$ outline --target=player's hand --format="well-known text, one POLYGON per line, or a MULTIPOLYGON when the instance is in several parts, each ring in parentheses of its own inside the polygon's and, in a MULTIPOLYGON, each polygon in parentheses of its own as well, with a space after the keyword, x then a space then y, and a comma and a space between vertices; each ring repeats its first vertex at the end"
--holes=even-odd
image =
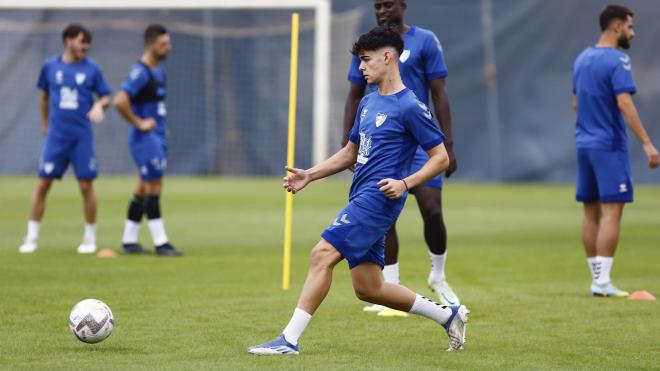
POLYGON ((397 180, 389 178, 386 178, 379 181, 377 185, 380 185, 379 191, 385 194, 385 196, 391 199, 398 199, 402 197, 406 191, 406 186, 402 180, 397 180))
POLYGON ((104 119, 105 117, 104 110, 101 104, 95 103, 90 110, 87 115, 90 120, 91 121, 96 124, 100 124, 104 119))
POLYGON ((445 177, 448 178, 456 171, 458 166, 456 157, 455 156, 453 149, 453 145, 451 144, 446 145, 446 146, 449 162, 448 168, 444 171, 445 177))
POLYGON ((140 119, 138 123, 136 124, 136 128, 140 131, 145 132, 149 131, 155 128, 156 124, 156 123, 155 119, 150 117, 145 119, 140 119))
POLYGON ((653 169, 659 166, 660 164, 660 155, 658 151, 653 145, 652 143, 648 143, 643 146, 644 151, 647 156, 648 160, 648 164, 651 169, 653 169))
POLYGON ((285 169, 292 174, 283 177, 284 183, 283 188, 290 192, 294 194, 298 192, 304 188, 311 180, 309 173, 302 169, 297 168, 293 168, 286 166, 285 169))

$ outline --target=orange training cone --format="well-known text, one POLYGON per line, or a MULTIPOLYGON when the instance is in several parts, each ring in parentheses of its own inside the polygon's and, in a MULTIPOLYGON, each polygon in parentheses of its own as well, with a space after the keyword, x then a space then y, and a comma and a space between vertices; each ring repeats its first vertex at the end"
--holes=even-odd
POLYGON ((113 249, 106 248, 101 250, 97 253, 97 257, 102 258, 114 258, 118 255, 117 254, 113 249))
POLYGON ((628 298, 629 300, 650 301, 655 301, 656 299, 657 298, 647 291, 643 290, 639 291, 636 291, 631 294, 628 298))

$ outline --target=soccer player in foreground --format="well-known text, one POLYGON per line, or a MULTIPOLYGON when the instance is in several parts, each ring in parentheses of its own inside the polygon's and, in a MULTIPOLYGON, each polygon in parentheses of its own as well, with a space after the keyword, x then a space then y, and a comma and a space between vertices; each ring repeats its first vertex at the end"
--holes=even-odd
MULTIPOLYGON (((403 83, 412 90, 421 102, 428 106, 431 97, 435 114, 446 137, 445 144, 449 159, 449 165, 444 174, 448 179, 457 168, 457 162, 453 152, 453 141, 450 108, 445 82, 448 73, 445 65, 442 47, 438 39, 431 31, 419 27, 406 25, 403 18, 407 5, 405 0, 374 0, 373 4, 378 25, 391 27, 403 37, 404 49, 399 61, 399 67, 403 83)), ((410 190, 415 197, 423 220, 423 233, 429 252, 431 267, 427 282, 432 291, 436 293, 441 303, 448 305, 460 305, 459 299, 445 278, 445 267, 447 244, 447 234, 442 211, 442 174, 410 190)), ((344 129, 344 144, 348 139, 348 135, 358 111, 358 105, 365 92, 367 82, 359 69, 360 59, 354 55, 348 75, 350 87, 345 106, 344 129)), ((399 243, 395 225, 386 234, 385 247, 385 263, 383 274, 386 282, 400 284, 400 279, 398 258, 399 243)), ((370 305, 363 309, 368 312, 378 312, 378 316, 408 316, 405 312, 389 309, 379 305, 370 305)), ((429 157, 422 148, 418 147, 409 173, 413 173, 421 168, 429 157)), ((376 89, 371 85, 370 90, 376 89)))
POLYGON ((138 242, 139 228, 144 213, 147 217, 147 223, 155 246, 156 254, 166 256, 182 256, 181 252, 174 248, 169 242, 161 215, 160 200, 166 163, 167 144, 166 133, 166 72, 159 64, 169 56, 171 48, 170 36, 165 27, 158 24, 152 24, 147 27, 144 34, 145 49, 139 61, 131 67, 130 71, 113 103, 115 107, 126 121, 131 125, 129 143, 132 156, 137 166, 139 173, 136 191, 129 204, 123 237, 123 252, 129 254, 142 254, 147 252, 138 242))
POLYGON ((284 189, 294 193, 301 191, 308 183, 331 175, 356 165, 347 205, 322 234, 322 238, 311 251, 309 271, 292 318, 280 336, 272 341, 248 348, 248 352, 259 355, 299 354, 298 340, 311 318, 326 296, 331 284, 333 267, 343 259, 348 261, 355 293, 358 299, 426 317, 442 326, 450 338, 449 351, 463 348, 469 311, 465 306, 442 306, 402 286, 383 281, 381 271, 384 261, 384 238, 387 231, 398 217, 404 205, 407 191, 411 188, 424 183, 444 170, 449 163, 443 142, 445 137, 433 122, 431 113, 403 83, 399 75, 398 61, 403 49, 403 41, 398 33, 386 27, 377 27, 360 37, 353 47, 352 53, 360 57, 360 69, 369 83, 377 84, 379 90, 363 97, 347 145, 324 162, 307 170, 286 168, 292 174, 284 178, 284 189), (407 175, 418 144, 428 152, 429 159, 418 172, 407 175))
POLYGON ((582 228, 582 238, 592 276, 591 295, 625 297, 629 293, 614 286, 609 276, 618 242, 622 213, 625 203, 633 202, 633 186, 631 180, 626 131, 626 124, 642 144, 650 168, 656 168, 660 163, 660 157, 642 124, 632 99, 636 89, 632 74, 630 57, 618 49, 628 49, 633 36, 633 12, 623 6, 611 5, 604 9, 600 15, 601 36, 597 44, 584 50, 577 58, 573 67, 573 106, 577 114, 576 137, 578 168, 576 200, 584 204, 584 216, 582 228))
POLYGON ((64 51, 61 55, 47 59, 43 65, 38 82, 38 87, 41 91, 40 103, 41 131, 46 137, 39 165, 39 180, 33 195, 27 234, 23 244, 19 248, 19 253, 32 253, 36 251, 40 225, 45 209, 46 198, 54 179, 60 179, 71 162, 73 166, 83 199, 85 224, 83 240, 77 249, 78 253, 87 254, 96 252, 96 199, 93 187, 93 181, 98 175, 96 164, 93 128, 92 123, 101 123, 104 118, 104 110, 110 103, 110 89, 99 66, 86 56, 92 41, 92 34, 80 24, 70 24, 63 32, 64 51), (99 96, 95 103, 94 94, 99 96))

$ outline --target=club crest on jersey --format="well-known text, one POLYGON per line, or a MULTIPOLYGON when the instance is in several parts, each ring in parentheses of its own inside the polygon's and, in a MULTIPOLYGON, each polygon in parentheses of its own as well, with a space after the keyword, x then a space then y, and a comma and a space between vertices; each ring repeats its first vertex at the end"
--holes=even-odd
POLYGON ((408 59, 410 56, 410 50, 406 49, 405 48, 399 58, 400 62, 405 63, 408 59))
POLYGON ((86 78, 86 74, 84 73, 76 73, 75 76, 75 80, 78 85, 79 85, 83 84, 86 78))
POLYGON ((55 73, 55 79, 57 84, 62 84, 63 80, 63 71, 59 70, 55 73))
POLYGON ((375 121, 376 127, 380 127, 386 120, 387 119, 387 115, 382 113, 378 113, 376 116, 375 121))

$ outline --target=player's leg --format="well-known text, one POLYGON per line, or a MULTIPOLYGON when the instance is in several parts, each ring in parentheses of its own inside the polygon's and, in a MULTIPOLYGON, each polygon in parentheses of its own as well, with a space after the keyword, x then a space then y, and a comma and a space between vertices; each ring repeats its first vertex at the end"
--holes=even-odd
POLYGON ((96 164, 93 133, 91 129, 85 132, 80 133, 69 156, 79 183, 80 192, 83 198, 85 224, 84 229, 83 240, 77 249, 78 253, 85 254, 95 253, 96 249, 96 212, 97 206, 95 194, 93 188, 93 181, 98 175, 96 164))
POLYGON ((621 202, 605 202, 601 203, 602 216, 596 242, 596 246, 597 254, 596 258, 599 269, 599 274, 595 282, 598 290, 592 290, 592 294, 601 296, 604 292, 606 296, 628 296, 627 292, 618 289, 611 283, 611 269, 613 264, 614 256, 618 243, 620 231, 620 226, 623 210, 625 204, 621 202))
POLYGON ((48 193, 51 188, 53 180, 61 178, 67 167, 69 162, 69 158, 68 154, 71 149, 71 142, 65 138, 57 136, 56 133, 50 132, 46 138, 40 160, 37 186, 33 193, 31 204, 30 217, 27 227, 27 234, 22 245, 18 248, 20 253, 32 253, 37 250, 40 226, 45 210, 45 204, 48 193))
POLYGON ((440 187, 435 185, 431 186, 424 185, 416 188, 412 191, 415 197, 423 220, 424 228, 424 238, 429 250, 429 254, 431 265, 431 270, 428 279, 428 285, 438 296, 440 302, 446 305, 460 305, 459 299, 445 278, 445 268, 447 244, 447 234, 442 211, 442 203, 441 199, 442 191, 440 187))
MULTIPOLYGON (((382 271, 383 277, 386 282, 396 284, 400 284, 400 276, 398 259, 399 243, 396 228, 396 224, 393 224, 386 234, 385 241, 385 265, 382 271)), ((376 304, 363 307, 363 311, 370 312, 379 313, 379 316, 388 317, 404 317, 408 316, 407 313, 376 304)))
POLYGON ((279 337, 272 341, 248 348, 249 353, 260 355, 274 355, 299 354, 298 339, 309 323, 313 315, 327 295, 331 285, 333 268, 343 259, 341 254, 325 239, 321 239, 312 250, 310 256, 308 274, 300 294, 297 305, 291 318, 279 337))
POLYGON ((122 249, 124 253, 131 254, 142 254, 147 253, 147 250, 139 244, 139 232, 142 218, 144 214, 144 205, 146 192, 145 187, 140 177, 138 175, 136 190, 128 205, 127 212, 122 240, 122 249))
POLYGON ((146 194, 144 206, 147 219, 147 225, 152 237, 155 248, 156 254, 164 256, 182 256, 183 254, 179 251, 170 243, 167 235, 165 229, 164 221, 161 214, 160 197, 163 185, 163 177, 155 179, 142 180, 146 194))
POLYGON ((441 325, 448 333, 450 340, 449 351, 462 349, 465 339, 465 330, 469 312, 465 306, 447 306, 441 305, 400 285, 384 282, 381 276, 379 264, 371 262, 366 262, 351 268, 351 275, 354 289, 357 297, 362 300, 387 306, 394 309, 419 315, 430 319, 441 325))
POLYGON ((596 245, 600 226, 601 212, 600 202, 596 201, 584 202, 583 205, 584 213, 582 227, 582 240, 587 260, 592 276, 592 285, 595 283, 601 273, 600 264, 596 259, 597 253, 596 245))

